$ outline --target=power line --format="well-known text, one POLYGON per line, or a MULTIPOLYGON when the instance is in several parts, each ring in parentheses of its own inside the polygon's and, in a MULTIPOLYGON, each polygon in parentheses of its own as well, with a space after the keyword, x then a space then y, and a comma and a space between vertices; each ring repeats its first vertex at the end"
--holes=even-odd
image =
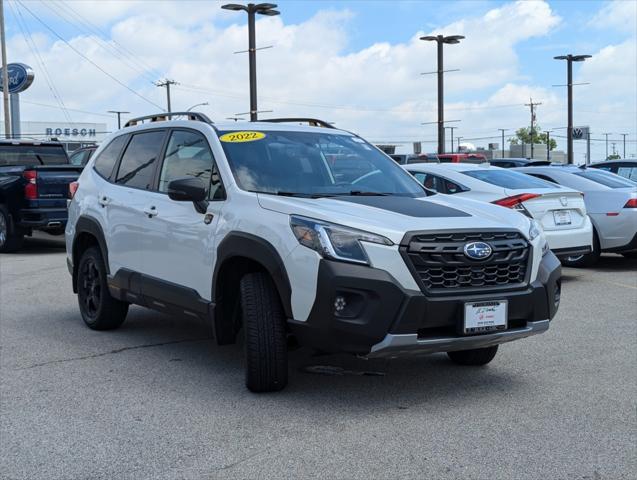
POLYGON ((79 51, 41 19, 30 9, 23 4, 21 0, 14 0, 26 10, 42 25, 77 54, 87 61, 104 74, 139 98, 156 107, 163 110, 162 107, 140 94, 109 73, 92 60, 79 51))
MULTIPOLYGON (((101 116, 105 117, 112 118, 112 116, 107 114, 88 111, 76 109, 69 108, 65 108, 65 110, 97 116, 101 116)), ((31 104, 43 107, 58 109, 62 109, 62 107, 57 106, 53 105, 30 101, 25 100, 21 99, 21 103, 31 104)))

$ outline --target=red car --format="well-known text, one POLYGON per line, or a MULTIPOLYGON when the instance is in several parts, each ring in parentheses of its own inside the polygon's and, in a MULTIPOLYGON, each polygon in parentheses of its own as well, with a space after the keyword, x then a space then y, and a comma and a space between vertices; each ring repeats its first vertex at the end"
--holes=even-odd
POLYGON ((487 162, 486 156, 482 154, 472 153, 447 153, 443 154, 438 154, 438 158, 441 163, 475 163, 477 164, 487 162))

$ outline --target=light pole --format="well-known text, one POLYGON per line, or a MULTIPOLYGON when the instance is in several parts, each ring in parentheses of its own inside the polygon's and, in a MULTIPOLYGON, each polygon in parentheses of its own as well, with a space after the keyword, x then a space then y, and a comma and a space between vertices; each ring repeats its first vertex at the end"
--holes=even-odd
POLYGON ((463 137, 459 136, 457 138, 457 148, 459 153, 460 151, 460 146, 461 148, 460 142, 463 137))
POLYGON ((567 164, 574 164, 573 153, 573 98, 572 89, 573 85, 572 72, 572 62, 581 62, 592 56, 590 55, 575 55, 569 54, 567 55, 557 56, 553 59, 560 60, 567 60, 567 68, 568 116, 567 139, 567 164))
POLYGON ((108 113, 112 113, 117 115, 118 129, 121 129, 121 114, 128 114, 131 112, 125 111, 114 111, 112 110, 107 112, 108 113))
POLYGON ((623 154, 622 158, 626 159, 626 136, 629 134, 621 133, 623 134, 619 134, 623 137, 623 154))
POLYGON ((546 136, 547 154, 547 161, 550 161, 550 132, 548 131, 545 132, 546 136))
POLYGON ((606 156, 605 160, 608 160, 608 155, 609 157, 608 150, 608 138, 610 134, 611 133, 603 133, 603 134, 605 137, 605 144, 606 156))
POLYGON ((459 127, 455 127, 451 126, 453 127, 445 127, 445 129, 450 129, 451 131, 451 153, 455 152, 454 151, 454 142, 453 131, 459 127))
POLYGON ((500 158, 504 158, 505 146, 504 147, 505 139, 505 131, 509 130, 507 129, 497 129, 501 132, 502 144, 502 157, 500 158))
POLYGON ((459 35, 454 35, 448 36, 438 35, 436 36, 424 36, 419 39, 426 41, 437 41, 437 69, 438 103, 438 153, 440 154, 444 153, 444 147, 445 143, 444 138, 445 134, 444 129, 444 84, 443 75, 444 71, 443 52, 443 44, 457 44, 466 37, 459 35))
POLYGON ((246 5, 236 4, 226 4, 220 8, 233 11, 246 11, 248 16, 249 50, 249 69, 250 91, 250 121, 258 121, 257 98, 256 56, 255 18, 257 14, 269 16, 275 16, 281 13, 275 9, 278 5, 270 3, 264 3, 256 4, 250 3, 246 5))
POLYGON ((206 106, 210 104, 207 102, 203 102, 201 103, 200 103, 193 105, 186 110, 188 112, 189 112, 193 109, 199 106, 206 106))

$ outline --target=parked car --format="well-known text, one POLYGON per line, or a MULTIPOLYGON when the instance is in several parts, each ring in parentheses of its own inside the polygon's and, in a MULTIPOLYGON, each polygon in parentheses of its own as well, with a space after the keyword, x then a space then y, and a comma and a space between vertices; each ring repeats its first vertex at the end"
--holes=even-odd
POLYGON ((608 171, 619 175, 633 181, 637 181, 637 160, 621 159, 623 160, 611 160, 589 165, 590 168, 596 168, 608 171))
POLYGON ((637 258, 637 184, 625 178, 606 171, 572 166, 557 167, 534 167, 515 169, 518 171, 583 192, 587 211, 593 224, 594 232, 593 250, 590 254, 570 257, 563 260, 564 264, 571 266, 591 266, 596 262, 602 252, 621 253, 627 257, 637 258))
POLYGON ((511 168, 533 166, 544 166, 551 165, 550 161, 533 160, 524 158, 494 158, 489 160, 489 162, 491 165, 503 168, 511 168))
POLYGON ((488 164, 477 165, 463 164, 418 164, 403 167, 418 179, 428 189, 458 197, 479 200, 514 209, 539 222, 543 228, 552 251, 561 259, 571 256, 587 254, 592 251, 592 225, 587 213, 582 194, 578 191, 527 176, 519 172, 492 166, 488 164))
POLYGON ((399 164, 422 163, 439 163, 438 159, 437 154, 390 154, 389 156, 393 159, 399 164))
POLYGON ((240 331, 245 336, 246 386, 254 392, 278 390, 287 385, 287 337, 319 350, 388 358, 402 355, 447 352, 452 361, 465 365, 483 365, 493 360, 499 344, 546 331, 560 303, 560 267, 536 221, 496 205, 430 193, 381 151, 358 136, 310 118, 310 127, 284 119, 238 124, 213 124, 204 115, 190 112, 188 120, 161 121, 181 114, 162 114, 133 120, 103 142, 74 186, 67 228, 67 260, 82 319, 94 330, 116 329, 125 319, 130 303, 212 322, 218 344, 234 343, 240 331), (339 151, 327 162, 323 150, 339 151))
POLYGON ((441 163, 478 163, 476 164, 487 162, 486 156, 482 154, 472 153, 446 153, 442 154, 438 154, 438 158, 441 163))
POLYGON ((62 144, 57 142, 42 142, 26 140, 2 140, 0 144, 0 253, 12 252, 20 249, 25 235, 31 235, 33 230, 41 230, 56 235, 63 234, 67 218, 67 200, 69 196, 69 184, 77 179, 81 168, 70 165, 67 155, 62 144))
POLYGON ((69 158, 69 162, 73 165, 80 166, 84 167, 93 154, 97 150, 97 145, 91 145, 93 146, 84 147, 77 149, 70 153, 69 158))

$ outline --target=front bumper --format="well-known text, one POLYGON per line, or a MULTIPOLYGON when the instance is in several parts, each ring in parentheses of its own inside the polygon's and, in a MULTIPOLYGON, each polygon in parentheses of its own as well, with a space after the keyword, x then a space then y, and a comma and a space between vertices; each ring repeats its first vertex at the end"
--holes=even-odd
POLYGON ((397 281, 385 271, 364 266, 321 260, 319 267, 316 301, 306 322, 288 320, 290 330, 302 344, 330 353, 350 353, 372 357, 420 354, 477 348, 499 344, 546 331, 559 306, 561 266, 556 257, 550 252, 543 258, 535 281, 521 289, 505 291, 465 294, 451 291, 448 296, 429 297, 419 291, 403 290, 397 281), (506 300, 508 304, 508 329, 494 333, 467 336, 462 334, 464 303, 487 300, 506 300), (338 300, 339 296, 345 300, 345 306, 338 300))

